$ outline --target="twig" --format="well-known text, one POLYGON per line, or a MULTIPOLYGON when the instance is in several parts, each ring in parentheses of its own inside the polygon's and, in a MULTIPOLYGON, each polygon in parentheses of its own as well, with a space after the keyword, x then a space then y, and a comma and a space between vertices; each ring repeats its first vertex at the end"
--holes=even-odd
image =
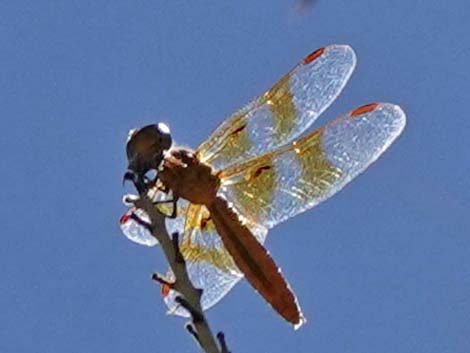
MULTIPOLYGON (((152 202, 144 192, 140 192, 140 199, 135 201, 135 206, 144 210, 149 216, 151 222, 149 229, 154 237, 158 240, 162 248, 166 258, 175 277, 175 282, 170 286, 182 295, 177 297, 177 301, 191 313, 192 318, 191 329, 186 328, 196 340, 202 349, 207 353, 229 353, 222 345, 222 340, 220 350, 217 345, 201 306, 200 300, 202 291, 193 286, 189 278, 186 268, 184 259, 179 250, 177 234, 173 234, 171 239, 165 227, 165 216, 159 213, 152 202)), ((158 281, 162 279, 157 276, 152 277, 158 281)))
POLYGON ((227 344, 226 346, 225 336, 222 331, 217 334, 217 338, 219 342, 219 344, 221 348, 221 353, 231 353, 228 349, 227 344))

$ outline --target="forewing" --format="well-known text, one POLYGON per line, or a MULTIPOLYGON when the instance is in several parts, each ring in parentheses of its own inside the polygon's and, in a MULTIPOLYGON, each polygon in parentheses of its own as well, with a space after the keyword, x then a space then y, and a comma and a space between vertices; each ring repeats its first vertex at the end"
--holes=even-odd
POLYGON ((400 134, 406 123, 405 114, 398 106, 386 103, 374 103, 357 109, 348 114, 337 119, 310 134, 275 151, 265 154, 239 165, 221 171, 222 185, 220 193, 233 203, 234 208, 241 214, 249 217, 251 221, 269 228, 316 205, 342 189, 346 184, 363 171, 383 153, 400 134))
MULTIPOLYGON (((182 199, 178 204, 179 215, 175 220, 167 219, 167 226, 169 234, 176 231, 184 235, 180 240, 180 249, 186 261, 186 267, 191 281, 194 286, 203 290, 202 294, 201 303, 204 310, 210 308, 226 295, 229 291, 243 276, 235 264, 232 258, 223 245, 220 237, 217 233, 206 206, 191 204, 182 199)), ((175 298, 177 294, 173 289, 164 293, 164 300, 172 314, 188 316, 187 311, 176 303, 175 298)), ((267 230, 254 224, 247 223, 250 229, 260 242, 264 242, 267 230)), ((170 270, 168 274, 169 279, 174 278, 170 270)))
POLYGON ((199 160, 210 164, 217 170, 221 169, 283 145, 294 139, 307 129, 318 117, 323 111, 327 109, 340 93, 350 77, 355 66, 356 58, 352 48, 346 45, 332 45, 313 52, 305 58, 292 70, 277 82, 271 89, 223 122, 197 150, 199 160))

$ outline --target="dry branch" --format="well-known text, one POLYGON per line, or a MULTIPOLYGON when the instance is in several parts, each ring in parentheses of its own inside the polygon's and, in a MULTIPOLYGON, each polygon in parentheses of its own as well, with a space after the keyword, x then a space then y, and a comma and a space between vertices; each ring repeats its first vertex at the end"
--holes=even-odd
MULTIPOLYGON (((174 234, 170 237, 165 226, 165 216, 158 211, 145 192, 140 192, 140 199, 135 201, 135 206, 145 211, 149 217, 151 222, 149 229, 154 237, 158 240, 162 248, 166 258, 175 277, 175 282, 171 284, 172 288, 183 296, 177 297, 177 301, 191 314, 192 320, 186 327, 188 331, 206 353, 228 353, 223 334, 219 332, 218 337, 221 347, 219 348, 210 329, 209 325, 202 309, 200 300, 202 292, 193 286, 188 275, 184 259, 179 250, 178 241, 178 234, 174 234)), ((154 275, 154 279, 160 281, 159 275, 154 275)))

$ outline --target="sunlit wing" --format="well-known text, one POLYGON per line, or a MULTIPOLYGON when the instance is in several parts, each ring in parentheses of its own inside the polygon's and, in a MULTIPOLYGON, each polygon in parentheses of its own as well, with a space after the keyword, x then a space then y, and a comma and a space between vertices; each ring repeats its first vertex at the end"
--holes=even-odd
POLYGON ((197 150, 197 154, 200 161, 211 164, 215 169, 219 170, 271 150, 287 143, 301 134, 326 110, 341 92, 353 72, 356 62, 356 55, 348 45, 332 45, 315 51, 302 60, 298 65, 276 83, 271 89, 223 122, 197 150))
POLYGON ((374 103, 357 109, 316 130, 312 133, 274 151, 260 156, 249 161, 221 171, 222 186, 220 193, 230 200, 237 211, 254 222, 269 228, 314 206, 330 197, 340 190, 355 177, 362 172, 382 154, 401 133, 406 123, 406 116, 399 106, 386 103, 374 103))
POLYGON ((125 214, 121 216, 120 221, 120 226, 122 231, 126 237, 132 241, 141 245, 150 246, 154 246, 158 244, 157 239, 151 234, 146 225, 150 223, 150 219, 146 212, 142 210, 135 207, 130 207, 125 214))
MULTIPOLYGON (((208 309, 217 303, 243 276, 224 246, 220 237, 217 233, 208 211, 205 206, 192 204, 181 198, 177 203, 178 213, 176 219, 166 218, 167 233, 177 232, 184 235, 180 238, 180 249, 186 261, 186 267, 191 281, 196 288, 203 289, 201 304, 204 310, 208 309)), ((142 210, 135 207, 130 207, 120 220, 120 227, 126 237, 132 241, 142 245, 153 246, 159 244, 144 224, 150 222, 148 215, 142 210)), ((189 316, 186 311, 175 302, 176 292, 165 287, 164 291, 164 300, 168 307, 170 313, 183 316, 189 316)), ((268 229, 248 221, 247 224, 260 243, 264 242, 268 229)), ((150 192, 149 196, 155 201, 168 198, 167 194, 150 192)), ((167 214, 171 212, 166 206, 159 206, 160 210, 167 214)), ((170 281, 174 279, 173 275, 169 269, 166 277, 170 281)))
MULTIPOLYGON (((221 171, 222 187, 219 193, 233 204, 242 219, 261 243, 265 240, 267 229, 318 204, 343 188, 346 184, 363 171, 383 153, 400 134, 406 123, 405 113, 397 106, 385 103, 378 103, 359 108, 304 137, 274 151, 258 157, 239 165, 221 171)), ((224 297, 228 292, 243 276, 236 267, 226 251, 204 206, 191 205, 187 207, 182 204, 181 220, 167 221, 170 231, 181 231, 184 218, 186 220, 181 247, 187 261, 189 274, 196 287, 203 289, 202 305, 204 309, 211 307, 224 297)), ((165 296, 165 301, 173 314, 186 315, 185 310, 178 307, 174 300, 175 292, 170 290, 165 296)))
MULTIPOLYGON (((232 116, 215 130, 212 135, 197 149, 198 158, 203 162, 211 164, 216 170, 221 170, 286 144, 305 131, 336 98, 344 87, 353 71, 356 63, 356 58, 352 49, 345 45, 333 45, 315 51, 303 59, 299 64, 263 95, 232 116)), ((177 231, 185 235, 181 238, 181 249, 187 261, 189 275, 195 285, 203 290, 202 304, 205 310, 219 301, 242 276, 223 246, 205 207, 193 205, 180 201, 178 205, 179 215, 176 220, 166 220, 170 232, 177 231)), ((152 246, 157 242, 144 225, 148 218, 143 211, 132 208, 121 219, 121 227, 125 235, 130 239, 141 244, 152 246)), ((262 244, 268 230, 263 225, 253 222, 250 215, 245 221, 252 232, 262 244)), ((184 310, 176 307, 173 290, 165 294, 165 300, 171 311, 184 315, 184 310)))
MULTIPOLYGON (((147 213, 141 209, 134 206, 132 206, 132 199, 137 200, 138 196, 130 194, 123 196, 123 203, 130 208, 121 216, 119 223, 120 223, 120 227, 124 235, 130 240, 141 245, 152 247, 158 244, 157 240, 148 229, 150 223, 150 219, 147 213)), ((160 191, 156 188, 152 188, 148 193, 149 198, 154 201, 161 201, 169 198, 167 194, 160 191)), ((169 204, 159 205, 159 210, 164 214, 172 214, 172 206, 169 204)))
MULTIPOLYGON (((186 200, 182 200, 178 202, 179 213, 176 219, 167 219, 166 225, 170 233, 176 231, 185 234, 180 240, 180 249, 186 261, 186 265, 189 276, 194 286, 203 290, 201 303, 204 310, 208 309, 219 301, 243 276, 224 246, 220 237, 217 233, 208 211, 205 206, 189 204, 186 200)), ((175 302, 176 291, 171 290, 164 293, 164 299, 170 313, 187 316, 187 312, 175 302)), ((248 222, 247 224, 252 232, 262 244, 265 239, 268 230, 258 225, 248 222)), ((172 280, 172 275, 170 271, 167 276, 172 280)))

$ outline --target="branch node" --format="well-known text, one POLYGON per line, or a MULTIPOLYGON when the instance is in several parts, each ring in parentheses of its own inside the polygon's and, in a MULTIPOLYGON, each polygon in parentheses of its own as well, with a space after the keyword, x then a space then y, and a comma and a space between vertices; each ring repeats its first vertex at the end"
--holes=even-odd
POLYGON ((175 285, 175 281, 170 281, 172 280, 167 279, 167 277, 161 274, 157 273, 153 273, 151 277, 152 280, 158 283, 163 286, 166 286, 172 289, 173 289, 175 285))
POLYGON ((205 321, 203 314, 201 313, 196 309, 183 297, 179 295, 175 297, 175 301, 179 304, 190 313, 193 323, 196 324, 205 321))

